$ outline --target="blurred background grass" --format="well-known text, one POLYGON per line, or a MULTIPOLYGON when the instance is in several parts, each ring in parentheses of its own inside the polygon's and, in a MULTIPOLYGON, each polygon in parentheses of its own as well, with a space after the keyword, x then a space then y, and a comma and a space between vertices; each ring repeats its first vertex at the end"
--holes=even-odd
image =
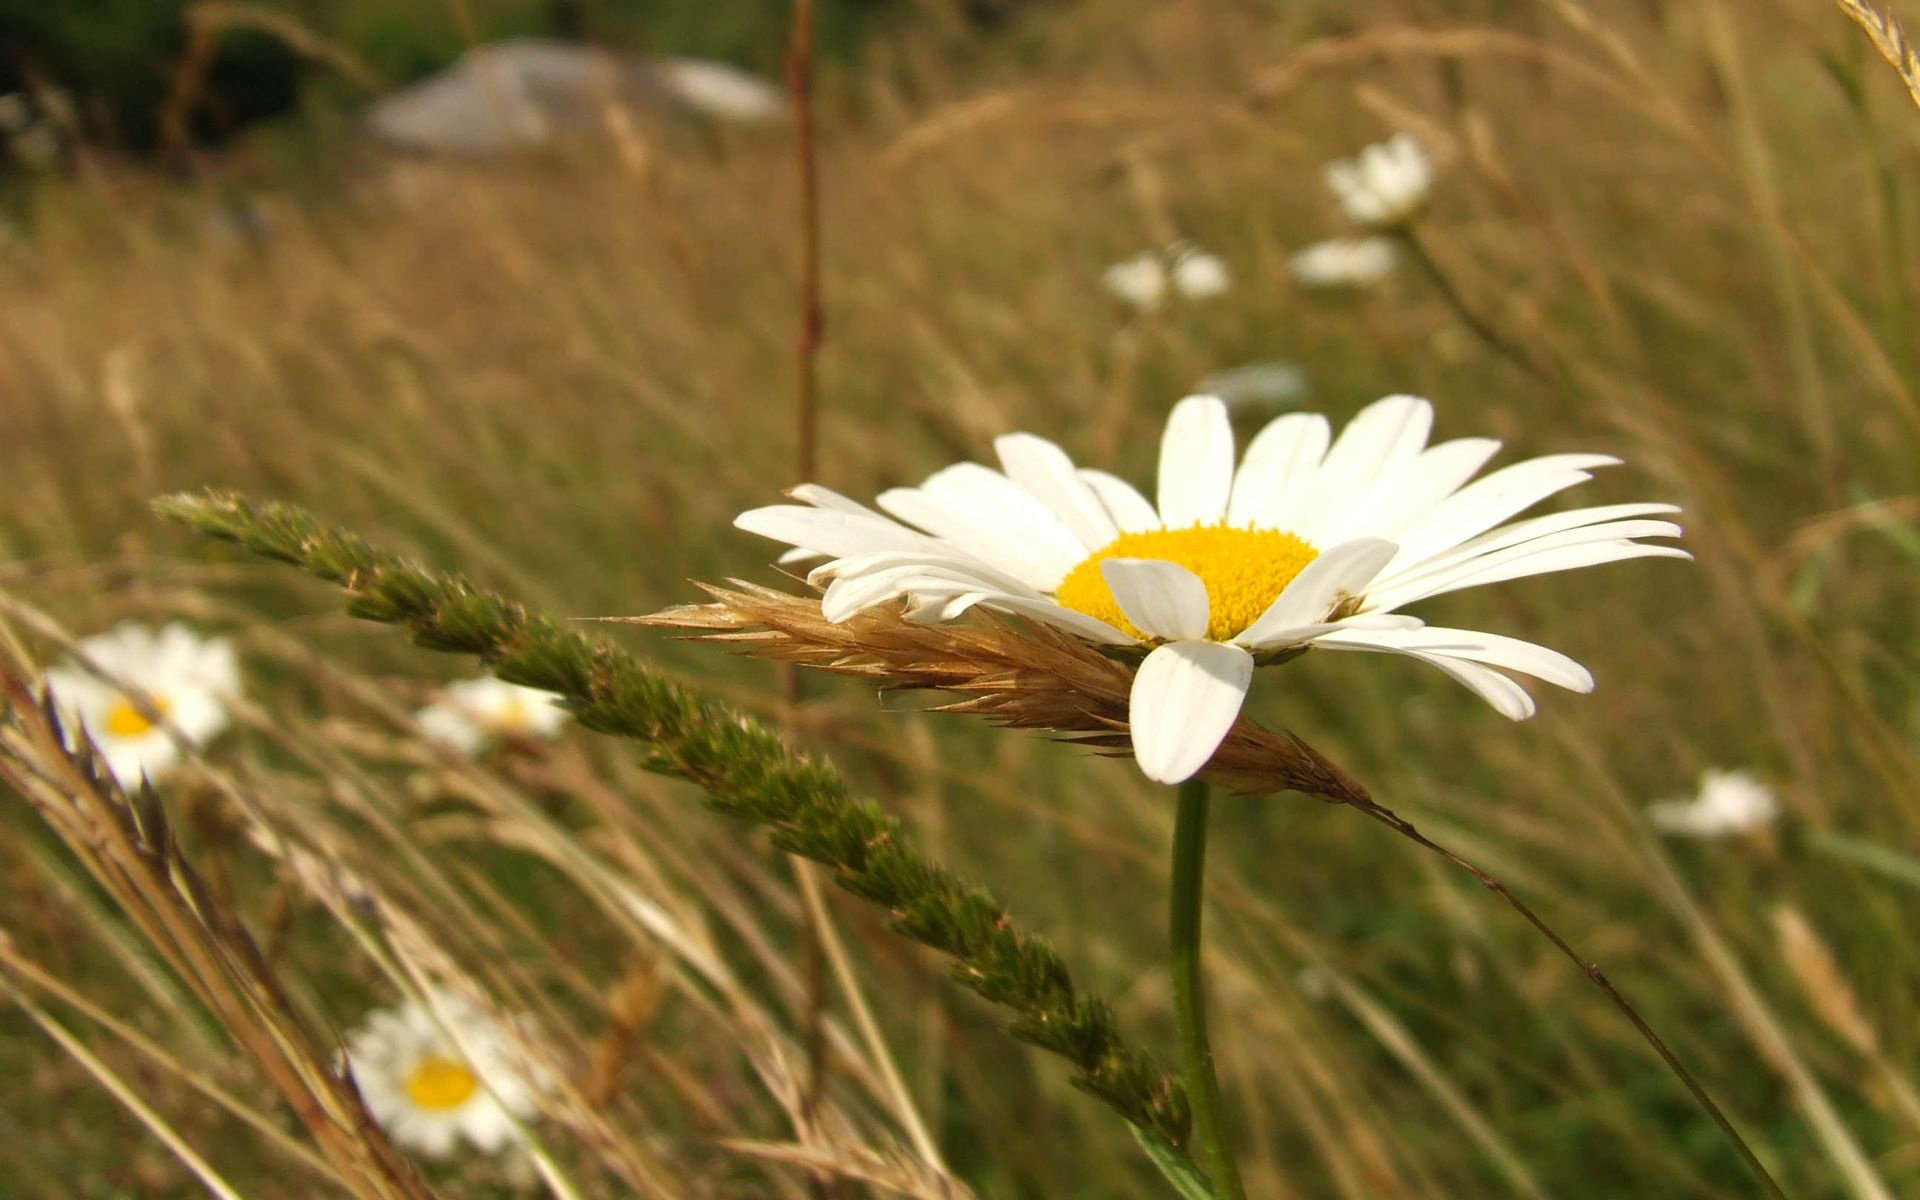
MULTIPOLYGON (((1512 726, 1436 674, 1388 660, 1308 657, 1262 677, 1254 713, 1320 745, 1390 804, 1499 874, 1604 967, 1709 1085, 1794 1197, 1920 1196, 1920 970, 1913 885, 1834 849, 1920 847, 1914 264, 1918 112, 1849 22, 1811 0, 1348 4, 1078 0, 980 17, 937 4, 827 4, 820 122, 826 258, 821 481, 863 497, 1029 428, 1137 480, 1149 474, 1167 405, 1213 371, 1266 358, 1298 362, 1336 421, 1388 391, 1432 396, 1443 436, 1498 435, 1508 456, 1599 449, 1626 458, 1574 501, 1676 500, 1697 564, 1637 563, 1442 599, 1421 614, 1545 641, 1592 665, 1601 686, 1512 726), (1287 281, 1286 254, 1341 229, 1319 165, 1400 127, 1422 136, 1444 167, 1424 236, 1471 304, 1562 381, 1548 388, 1487 350, 1413 272, 1359 295, 1303 292, 1287 281), (1714 765, 1751 767, 1780 788, 1788 817, 1772 832, 1735 842, 1663 843, 1640 813, 1714 765), (1181 236, 1221 254, 1237 280, 1228 297, 1130 315, 1100 290, 1105 265, 1181 236)), ((803 1023, 792 882, 779 861, 585 733, 549 758, 448 765, 421 747, 403 717, 436 683, 465 670, 331 613, 332 597, 155 524, 147 498, 213 483, 289 500, 563 615, 635 614, 693 598, 688 579, 771 578, 769 549, 728 522, 794 480, 791 405, 798 240, 791 133, 645 121, 625 139, 478 165, 383 156, 354 133, 355 89, 256 34, 286 99, 266 126, 198 116, 191 167, 164 173, 145 160, 180 30, 180 5, 0 13, 9 45, 67 44, 83 67, 48 76, 98 111, 59 169, 11 175, 0 307, 0 594, 17 629, 31 607, 74 634, 175 615, 240 639, 254 708, 212 758, 291 827, 378 878, 463 968, 542 1015, 565 1064, 587 1069, 625 979, 661 975, 668 992, 598 1110, 623 1152, 653 1163, 661 1195, 805 1195, 805 1174, 726 1149, 722 1137, 795 1137, 739 1039, 749 1001, 786 1031, 803 1023), (601 906, 576 854, 614 866, 740 972, 724 1006, 601 906)), ((1221 804, 1212 881, 1217 1046, 1258 1196, 1748 1196, 1752 1186, 1686 1096, 1588 984, 1472 881, 1341 811, 1282 796, 1221 804)), ((1162 943, 1169 805, 1126 764, 880 706, 861 688, 820 681, 796 732, 1044 932, 1145 1042, 1172 1047, 1162 943)), ((913 1098, 957 1177, 984 1196, 1134 1196, 1160 1187, 1121 1127, 850 900, 831 906, 913 1098)), ((282 11, 397 84, 453 57, 474 37, 547 31, 779 70, 787 15, 780 5, 473 4, 286 6, 282 11)), ((0 875, 15 949, 273 1114, 263 1090, 20 804, 6 803, 0 875)), ((21 1196, 192 1195, 198 1186, 12 1008, 0 1014, 0 1162, 21 1196)), ((312 1012, 344 1027, 392 991, 294 872, 256 853, 217 788, 190 784, 169 797, 191 842, 312 1012)), ((254 1196, 295 1195, 274 1149, 72 1009, 187 1138, 254 1196)), ((634 635, 633 647, 757 710, 779 711, 772 673, 701 649, 634 635)), ((899 1137, 852 1047, 832 1091, 867 1142, 899 1137)), ((585 1195, 630 1194, 591 1140, 552 1133, 585 1195)), ((441 1180, 448 1195, 489 1195, 514 1185, 485 1171, 441 1180)))

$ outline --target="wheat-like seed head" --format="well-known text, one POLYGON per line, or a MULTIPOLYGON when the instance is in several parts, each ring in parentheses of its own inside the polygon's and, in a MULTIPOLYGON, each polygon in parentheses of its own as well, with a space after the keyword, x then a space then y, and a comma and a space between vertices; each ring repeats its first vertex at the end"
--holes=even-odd
MULTIPOLYGON (((872 609, 837 624, 823 617, 818 601, 734 579, 731 588, 700 584, 713 603, 677 606, 651 615, 616 620, 692 632, 694 640, 732 645, 753 656, 864 679, 884 690, 938 689, 961 697, 932 711, 978 715, 1005 726, 1043 731, 1114 754, 1128 753, 1127 715, 1133 668, 1087 644, 1046 627, 981 615, 963 624, 917 625, 891 609, 872 609)), ((1366 791, 1297 737, 1271 732, 1243 718, 1237 722, 1203 773, 1216 784, 1243 794, 1297 790, 1332 803, 1368 804, 1366 791)))
POLYGON ((1920 107, 1920 59, 1897 20, 1888 12, 1881 12, 1862 0, 1836 0, 1839 8, 1861 28, 1878 51, 1904 81, 1916 105, 1920 107))

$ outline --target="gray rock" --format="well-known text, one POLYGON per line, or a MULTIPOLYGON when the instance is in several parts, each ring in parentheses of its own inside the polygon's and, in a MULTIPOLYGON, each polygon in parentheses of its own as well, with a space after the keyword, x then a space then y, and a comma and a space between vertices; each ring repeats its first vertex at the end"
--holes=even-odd
POLYGON ((395 147, 428 154, 468 157, 491 157, 549 146, 560 140, 594 135, 607 129, 609 113, 617 109, 670 110, 725 124, 763 124, 784 119, 788 108, 784 93, 759 77, 725 64, 690 58, 630 58, 575 43, 519 37, 476 47, 448 68, 374 102, 366 113, 367 126, 377 138, 395 147))

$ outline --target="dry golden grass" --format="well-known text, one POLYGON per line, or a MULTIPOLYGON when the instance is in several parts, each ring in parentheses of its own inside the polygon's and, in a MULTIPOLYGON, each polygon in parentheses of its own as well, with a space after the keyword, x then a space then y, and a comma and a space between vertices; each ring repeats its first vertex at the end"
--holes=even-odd
MULTIPOLYGON (((999 44, 932 26, 880 46, 822 94, 828 334, 821 360, 822 481, 855 496, 912 480, 1019 427, 1140 478, 1168 403, 1215 369, 1272 356, 1302 362, 1330 414, 1397 390, 1433 397, 1443 433, 1501 436, 1508 456, 1596 448, 1627 459, 1580 497, 1679 501, 1697 564, 1634 563, 1447 598, 1423 615, 1545 640, 1593 666, 1601 686, 1512 727, 1413 665, 1309 655, 1265 674, 1251 715, 1321 747, 1380 799, 1501 877, 1607 970, 1722 1102, 1791 1196, 1899 1197, 1920 1191, 1920 955, 1910 949, 1915 892, 1897 864, 1920 848, 1920 609, 1914 602, 1920 457, 1911 249, 1920 118, 1857 29, 1818 3, 1290 6, 1093 0, 1040 13, 999 44), (1340 229, 1318 165, 1400 125, 1416 129, 1448 164, 1425 238, 1470 302, 1566 383, 1548 390, 1486 350, 1413 275, 1358 297, 1302 293, 1284 277, 1288 251, 1340 229), (1779 787, 1788 816, 1771 836, 1713 844, 1662 841, 1641 813, 1712 765, 1750 766, 1779 787), (1104 265, 1177 234, 1226 255, 1238 284, 1224 300, 1129 319, 1097 287, 1104 265)), ((1119 1125, 858 906, 833 896, 827 1107, 805 1111, 803 903, 784 864, 591 735, 469 764, 433 751, 407 719, 435 682, 466 671, 326 612, 331 600, 152 523, 149 496, 214 483, 282 496, 557 612, 642 613, 698 598, 688 578, 773 580, 767 547, 728 526, 791 478, 792 164, 783 138, 645 129, 618 148, 483 169, 354 158, 324 180, 255 185, 268 237, 229 233, 219 196, 95 165, 41 195, 33 235, 1 256, 0 629, 22 666, 120 618, 177 616, 239 638, 251 696, 235 731, 162 797, 181 851, 250 936, 316 1040, 429 981, 455 982, 534 1019, 563 1088, 537 1132, 555 1195, 806 1196, 809 1170, 844 1174, 848 1194, 1117 1197, 1160 1186, 1119 1125)), ((1618 1015, 1491 895, 1345 808, 1276 797, 1222 803, 1210 883, 1216 1040, 1254 1194, 1275 1197, 1752 1196, 1735 1160, 1618 1015)), ((122 907, 11 793, 4 797, 5 980, 34 1006, 0 1016, 5 1169, 26 1195, 194 1195, 193 1175, 42 1031, 62 1027, 241 1195, 340 1194, 265 1075, 122 907)), ((1148 1045, 1172 1045, 1162 942, 1169 804, 1125 763, 963 722, 877 708, 861 684, 820 684, 792 725, 953 863, 1011 901, 1148 1045)), ((634 630, 630 644, 752 709, 780 711, 766 669, 634 630)), ((518 1187, 504 1167, 428 1178, 447 1197, 518 1187)))

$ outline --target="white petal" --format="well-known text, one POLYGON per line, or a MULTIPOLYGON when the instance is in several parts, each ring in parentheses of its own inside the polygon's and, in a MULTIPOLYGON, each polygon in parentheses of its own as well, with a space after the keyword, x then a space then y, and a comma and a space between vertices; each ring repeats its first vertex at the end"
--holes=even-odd
POLYGON ((1503 715, 1513 720, 1525 720, 1537 711, 1531 697, 1514 681, 1497 671, 1481 665, 1419 650, 1343 638, 1338 635, 1329 635, 1316 640, 1313 645, 1327 649, 1371 651, 1406 655, 1435 667, 1472 690, 1503 715))
POLYGON ((1361 613, 1335 621, 1317 622, 1285 628, 1278 628, 1263 634, 1260 646, 1247 646, 1250 650, 1263 652, 1304 646, 1329 633, 1357 630, 1408 630, 1421 628, 1424 623, 1418 618, 1396 613, 1361 613))
POLYGON ((167 722, 183 736, 190 745, 200 746, 227 727, 229 720, 225 707, 214 694, 196 687, 182 687, 166 690, 165 695, 170 707, 166 714, 167 722))
POLYGON ((1639 517, 1678 513, 1678 506, 1658 503, 1627 503, 1570 510, 1514 522, 1495 528, 1462 542, 1448 550, 1432 555, 1422 562, 1406 562, 1401 569, 1388 572, 1382 580, 1383 586, 1394 586, 1418 574, 1568 530, 1639 517))
POLYGON ((1132 745, 1142 772, 1157 782, 1174 785, 1192 776, 1208 762, 1238 716, 1253 673, 1253 659, 1247 652, 1230 644, 1201 641, 1175 641, 1157 648, 1142 662, 1131 689, 1129 715, 1132 745))
POLYGON ((1232 640, 1238 644, 1259 649, 1273 643, 1268 640, 1278 632, 1323 621, 1343 595, 1359 595, 1398 550, 1395 544, 1378 539, 1359 539, 1333 547, 1309 563, 1254 622, 1232 640))
POLYGON ((1364 500, 1379 479, 1389 478, 1417 458, 1430 433, 1433 416, 1431 403, 1421 398, 1394 394, 1368 405, 1350 421, 1328 451, 1319 473, 1313 505, 1299 533, 1319 545, 1339 540, 1331 526, 1364 500))
POLYGON ((968 573, 915 564, 891 569, 837 577, 826 590, 821 600, 822 617, 833 623, 840 623, 869 608, 906 595, 949 597, 967 592, 995 590, 994 585, 968 573))
POLYGON ((886 518, 794 505, 777 505, 748 510, 734 519, 736 528, 837 557, 842 556, 912 550, 933 544, 928 537, 886 518))
POLYGON ((1357 497, 1345 513, 1323 513, 1314 531, 1323 542, 1332 543, 1359 536, 1394 538, 1408 526, 1426 516, 1434 506, 1456 492, 1499 450, 1501 443, 1495 439, 1471 438, 1450 441, 1426 448, 1415 459, 1378 478, 1367 495, 1357 497))
POLYGON ((1030 434, 1018 433, 997 438, 994 444, 1008 478, 1044 503, 1089 552, 1101 549, 1117 538, 1120 530, 1103 503, 1086 481, 1079 477, 1069 456, 1054 443, 1030 434))
POLYGON ((1094 491, 1119 529, 1128 532, 1139 532, 1162 528, 1158 511, 1138 490, 1124 480, 1103 471, 1083 468, 1077 473, 1094 491))
POLYGON ((954 572, 978 580, 983 587, 1039 596, 1041 592, 1026 585, 1013 576, 998 570, 952 546, 942 543, 929 543, 929 548, 905 552, 852 556, 835 560, 813 570, 808 576, 809 585, 820 587, 833 579, 850 579, 906 567, 915 567, 937 572, 954 572))
POLYGON ((1520 672, 1573 691, 1585 693, 1594 690, 1594 679, 1584 666, 1560 652, 1529 642, 1486 632, 1439 627, 1425 627, 1408 630, 1351 630, 1332 634, 1318 642, 1323 646, 1339 642, 1351 648, 1369 644, 1384 650, 1419 651, 1441 657, 1460 659, 1520 672))
POLYGON ((1009 533, 1052 554, 1068 556, 1070 563, 1078 563, 1085 553, 1085 547, 1038 497, 991 467, 983 467, 979 463, 963 462, 933 472, 919 488, 961 511, 978 510, 1009 533))
POLYGON ((1209 598, 1205 583, 1189 569, 1168 561, 1148 559, 1110 559, 1101 564, 1102 574, 1126 618, 1150 638, 1171 640, 1204 638, 1207 632, 1210 614, 1209 598))
POLYGON ((1320 414, 1294 413, 1279 417, 1262 429, 1249 445, 1233 484, 1228 519, 1232 525, 1285 530, 1299 529, 1304 520, 1322 460, 1332 437, 1328 421, 1320 414))
POLYGON ((881 519, 881 514, 869 507, 821 485, 810 483, 805 483, 788 490, 789 497, 820 508, 850 513, 862 514, 881 519))
POLYGON ((1125 646, 1138 645, 1138 640, 1098 619, 1048 600, 996 592, 976 592, 959 596, 945 605, 942 614, 943 619, 953 619, 975 605, 1039 621, 1099 644, 1125 646))
POLYGON ((1435 573, 1421 575, 1370 591, 1366 604, 1369 611, 1383 611, 1452 591, 1541 574, 1552 573, 1641 557, 1692 558, 1690 553, 1677 547, 1635 542, 1606 537, 1584 538, 1585 530, 1574 530, 1490 556, 1470 559, 1435 573))
POLYGON ((1233 436, 1226 406, 1217 397, 1198 395, 1182 399, 1170 413, 1162 443, 1158 479, 1160 516, 1165 528, 1178 529, 1221 521, 1226 515, 1234 471, 1233 436))
POLYGON ((1074 550, 1058 552, 1031 536, 1031 526, 958 497, 937 495, 925 489, 897 488, 882 492, 876 499, 884 510, 933 534, 946 543, 1020 580, 1025 585, 1044 590, 1051 589, 1085 555, 1074 550))
POLYGON ((1565 454, 1534 459, 1508 466, 1470 484, 1437 505, 1426 517, 1414 523, 1401 538, 1402 556, 1396 567, 1423 561, 1485 531, 1551 495, 1589 479, 1588 469, 1617 464, 1620 460, 1605 455, 1565 454))

